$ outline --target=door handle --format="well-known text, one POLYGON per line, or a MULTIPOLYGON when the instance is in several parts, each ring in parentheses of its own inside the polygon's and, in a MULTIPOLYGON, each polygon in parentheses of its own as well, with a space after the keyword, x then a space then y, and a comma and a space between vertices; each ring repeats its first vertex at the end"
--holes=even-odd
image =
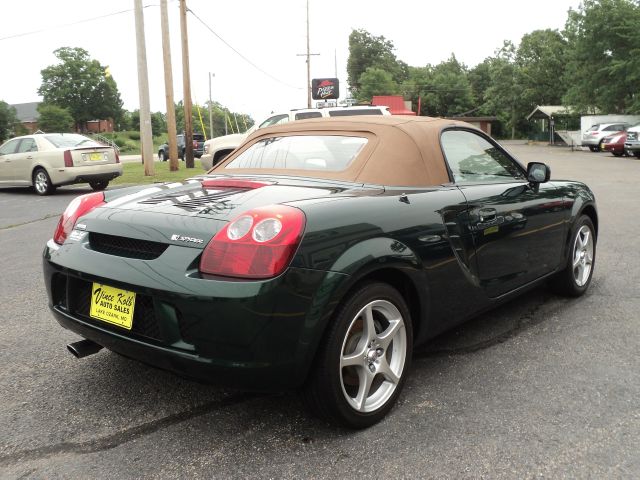
POLYGON ((28 160, 32 160, 34 158, 30 155, 26 157, 28 160))
POLYGON ((495 221, 497 217, 497 210, 492 208, 483 208, 479 210, 479 219, 481 223, 487 223, 485 222, 495 221))

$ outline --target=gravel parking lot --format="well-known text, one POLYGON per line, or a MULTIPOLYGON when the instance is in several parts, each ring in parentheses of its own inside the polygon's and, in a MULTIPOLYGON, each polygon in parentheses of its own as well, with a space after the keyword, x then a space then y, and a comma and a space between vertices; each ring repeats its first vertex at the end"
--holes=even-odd
POLYGON ((345 431, 309 417, 295 394, 250 394, 192 382, 125 359, 107 350, 78 361, 64 347, 79 337, 59 327, 49 312, 41 272, 41 252, 66 204, 76 195, 90 190, 82 186, 61 188, 55 196, 43 198, 22 189, 0 189, 0 319, 0 478, 601 478, 640 478, 640 300, 639 209, 640 161, 550 146, 506 145, 522 161, 545 161, 552 167, 552 178, 585 180, 596 193, 601 225, 592 289, 582 298, 573 300, 558 297, 541 288, 433 340, 416 355, 410 377, 396 407, 383 422, 365 431, 345 431))

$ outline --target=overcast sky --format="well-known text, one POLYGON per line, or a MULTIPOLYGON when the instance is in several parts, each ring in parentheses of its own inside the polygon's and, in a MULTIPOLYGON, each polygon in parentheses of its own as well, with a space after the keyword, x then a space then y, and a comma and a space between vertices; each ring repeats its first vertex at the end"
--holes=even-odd
MULTIPOLYGON (((453 54, 470 68, 492 55, 505 39, 518 43, 523 34, 543 28, 563 29, 569 8, 578 8, 580 0, 484 0, 452 0, 443 2, 432 0, 310 0, 310 24, 311 52, 321 54, 311 58, 311 77, 334 77, 336 62, 342 97, 346 92, 346 62, 348 54, 348 37, 352 29, 362 28, 374 35, 383 35, 394 43, 397 57, 413 67, 439 63, 453 54)), ((271 112, 306 106, 306 67, 304 57, 296 55, 306 53, 306 0, 187 0, 188 7, 218 35, 267 74, 257 70, 222 42, 190 13, 188 18, 192 99, 202 105, 209 97, 208 73, 213 71, 212 98, 233 110, 250 114, 257 122, 271 112)), ((59 47, 82 47, 101 63, 109 66, 121 93, 125 108, 132 110, 139 106, 133 0, 24 0, 2 2, 2 28, 0 32, 0 55, 3 65, 0 76, 0 100, 13 104, 40 100, 37 90, 41 82, 40 70, 56 62, 52 52, 59 47)), ((144 8, 151 105, 152 111, 165 111, 159 0, 143 0, 144 8)), ((169 0, 169 8, 175 99, 183 98, 178 0, 169 0)))

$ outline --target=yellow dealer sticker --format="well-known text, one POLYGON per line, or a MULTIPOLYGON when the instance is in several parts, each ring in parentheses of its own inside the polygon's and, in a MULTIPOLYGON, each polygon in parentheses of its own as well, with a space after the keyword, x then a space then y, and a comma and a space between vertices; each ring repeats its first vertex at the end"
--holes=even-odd
POLYGON ((129 330, 132 328, 133 317, 135 302, 135 293, 96 283, 93 283, 90 307, 90 316, 99 320, 113 324, 129 330))
POLYGON ((89 157, 90 160, 93 161, 97 161, 104 160, 104 154, 102 153, 91 153, 89 157))

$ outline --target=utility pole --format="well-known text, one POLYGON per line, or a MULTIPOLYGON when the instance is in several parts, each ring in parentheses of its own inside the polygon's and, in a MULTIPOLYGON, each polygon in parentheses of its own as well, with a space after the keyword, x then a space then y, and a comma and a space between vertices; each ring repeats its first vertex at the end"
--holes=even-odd
POLYGON ((164 73, 167 118, 169 157, 169 163, 170 171, 178 171, 177 133, 174 98, 172 72, 172 66, 170 48, 169 26, 168 15, 167 0, 160 0, 161 14, 162 43, 163 51, 164 73))
POLYGON ((310 68, 310 56, 316 56, 320 54, 314 53, 315 54, 310 53, 310 46, 309 23, 309 0, 307 0, 306 5, 306 29, 307 33, 306 40, 306 54, 297 54, 297 56, 306 56, 307 72, 307 107, 311 109, 312 103, 311 81, 310 68))
POLYGON ((134 0, 134 4, 137 53, 138 80, 140 109, 140 134, 142 142, 142 161, 144 165, 144 172, 145 176, 151 176, 155 175, 154 166, 152 133, 150 111, 150 105, 148 85, 148 75, 146 57, 146 50, 144 30, 144 22, 142 6, 142 0, 134 0))
POLYGON ((182 48, 183 80, 183 91, 185 134, 185 160, 186 168, 194 168, 193 139, 192 110, 192 106, 190 82, 189 57, 186 11, 186 0, 180 0, 180 20, 182 48))
POLYGON ((216 76, 215 75, 214 73, 209 72, 209 112, 210 134, 210 138, 213 138, 213 125, 212 106, 212 97, 211 93, 212 77, 216 76))

